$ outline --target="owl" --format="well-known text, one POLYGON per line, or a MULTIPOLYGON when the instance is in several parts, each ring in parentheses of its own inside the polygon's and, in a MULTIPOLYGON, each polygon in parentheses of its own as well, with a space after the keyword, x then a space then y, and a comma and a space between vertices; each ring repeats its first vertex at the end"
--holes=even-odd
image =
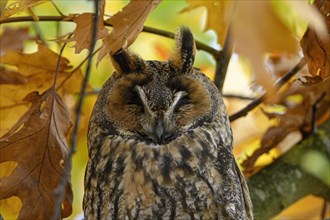
POLYGON ((145 60, 123 48, 110 57, 116 70, 103 86, 99 94, 89 123, 88 136, 89 159, 85 176, 85 192, 83 202, 84 215, 86 219, 197 219, 253 219, 251 203, 247 186, 244 178, 237 166, 232 151, 232 134, 224 103, 218 90, 211 80, 198 69, 193 67, 195 55, 195 40, 189 28, 181 27, 176 35, 176 46, 174 52, 167 61, 145 60))

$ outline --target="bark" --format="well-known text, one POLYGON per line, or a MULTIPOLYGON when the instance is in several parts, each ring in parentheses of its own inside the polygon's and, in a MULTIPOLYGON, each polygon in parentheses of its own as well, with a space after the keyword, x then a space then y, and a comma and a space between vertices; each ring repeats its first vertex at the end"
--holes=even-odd
POLYGON ((330 120, 328 120, 319 128, 317 133, 304 139, 293 147, 286 153, 271 164, 263 169, 248 180, 248 184, 250 191, 252 202, 254 206, 254 211, 255 219, 258 220, 270 219, 278 214, 284 209, 300 199, 310 194, 318 196, 330 201, 330 194, 329 175, 326 180, 322 180, 306 170, 302 165, 302 162, 305 155, 311 152, 318 152, 323 155, 324 155, 329 165, 330 161, 330 120))

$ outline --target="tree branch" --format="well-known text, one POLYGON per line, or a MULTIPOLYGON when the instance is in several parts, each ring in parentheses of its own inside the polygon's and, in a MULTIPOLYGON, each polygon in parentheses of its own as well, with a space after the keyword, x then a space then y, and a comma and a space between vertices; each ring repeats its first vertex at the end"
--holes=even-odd
POLYGON ((229 63, 232 55, 233 49, 233 43, 231 37, 231 33, 230 28, 227 32, 225 42, 222 51, 220 52, 218 57, 216 57, 216 69, 214 82, 218 89, 222 92, 225 79, 229 63))
MULTIPOLYGON (((287 82, 298 72, 306 65, 306 61, 305 58, 302 58, 298 64, 292 69, 283 76, 276 81, 274 86, 277 92, 286 82, 287 82)), ((245 107, 239 111, 229 116, 230 121, 233 121, 241 117, 245 116, 252 110, 262 103, 263 101, 267 96, 268 95, 267 92, 265 94, 258 98, 253 101, 245 107)))
MULTIPOLYGON (((145 26, 144 26, 142 31, 148 33, 150 33, 169 38, 174 39, 175 35, 173 32, 171 32, 151 27, 145 26)), ((219 51, 201 42, 196 40, 196 45, 197 49, 203 50, 213 55, 215 59, 220 56, 221 55, 219 55, 221 51, 219 51)), ((73 18, 69 18, 66 16, 38 16, 40 22, 41 21, 50 21, 57 22, 61 21, 66 22, 73 22, 73 18)), ((0 20, 0 24, 10 23, 19 22, 23 22, 27 21, 36 22, 33 18, 32 16, 22 16, 18 17, 12 17, 2 20, 0 20)), ((112 25, 104 21, 104 25, 107 26, 112 27, 112 25)))
POLYGON ((310 194, 318 196, 330 201, 330 186, 303 168, 303 159, 309 152, 318 152, 322 155, 325 155, 328 161, 330 162, 330 137, 326 134, 330 134, 330 120, 328 120, 320 127, 316 135, 312 135, 298 143, 286 153, 271 164, 263 169, 248 180, 248 184, 253 205, 254 205, 254 211, 255 219, 269 219, 280 213, 282 210, 298 200, 310 194))

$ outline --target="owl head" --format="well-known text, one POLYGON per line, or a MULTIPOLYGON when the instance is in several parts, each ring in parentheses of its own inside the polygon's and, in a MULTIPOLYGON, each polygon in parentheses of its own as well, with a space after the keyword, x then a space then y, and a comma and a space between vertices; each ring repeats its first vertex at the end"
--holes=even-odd
POLYGON ((195 128, 212 122, 219 112, 218 107, 221 101, 221 98, 217 88, 214 85, 201 71, 193 67, 195 55, 195 43, 194 38, 190 30, 185 27, 181 27, 176 36, 176 46, 170 58, 166 61, 145 60, 123 48, 111 56, 111 60, 116 71, 103 86, 101 90, 92 115, 90 127, 98 126, 106 130, 106 134, 128 136, 135 139, 158 145, 166 144, 195 128))

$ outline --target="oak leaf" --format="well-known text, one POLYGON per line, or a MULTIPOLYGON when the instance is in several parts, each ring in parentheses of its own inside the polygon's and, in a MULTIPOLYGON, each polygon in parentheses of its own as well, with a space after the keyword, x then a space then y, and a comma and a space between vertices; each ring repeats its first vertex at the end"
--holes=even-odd
POLYGON ((319 10, 323 16, 323 17, 326 22, 327 28, 327 32, 325 37, 321 37, 317 35, 315 29, 311 27, 308 28, 300 42, 305 58, 306 58, 310 74, 315 77, 314 81, 318 81, 317 78, 325 79, 330 76, 330 15, 329 17, 330 11, 330 2, 328 1, 317 0, 313 3, 319 8, 319 10))
POLYGON ((1 71, 0 80, 0 84, 8 84, 19 85, 27 83, 28 79, 28 78, 21 74, 15 71, 9 70, 1 66, 0 67, 0 73, 1 71))
POLYGON ((116 52, 121 48, 126 48, 132 44, 142 30, 143 29, 143 25, 148 15, 160 2, 160 0, 149 0, 147 1, 133 0, 120 11, 106 21, 106 22, 112 25, 113 29, 111 33, 103 40, 103 44, 98 56, 98 62, 100 62, 104 57, 108 53, 112 54, 116 52))
POLYGON ((23 27, 15 29, 10 27, 4 27, 4 31, 0 37, 0 56, 11 50, 14 51, 22 51, 23 49, 23 44, 25 40, 32 39, 29 35, 28 32, 28 27, 23 27))
MULTIPOLYGON (((64 40, 64 42, 69 42, 74 41, 77 43, 74 45, 75 49, 75 53, 79 53, 84 49, 89 49, 91 40, 92 40, 93 24, 93 20, 94 14, 90 13, 84 13, 82 14, 77 15, 79 16, 73 18, 73 20, 77 25, 73 33, 74 35, 73 37, 67 40, 64 40)), ((108 34, 108 32, 103 23, 103 16, 100 16, 98 22, 98 28, 97 39, 101 39, 105 38, 108 34)))
MULTIPOLYGON (((70 14, 63 20, 71 20, 76 23, 76 27, 74 31, 73 32, 73 37, 69 39, 64 39, 63 41, 63 37, 67 36, 68 34, 58 37, 58 39, 64 42, 70 42, 74 41, 77 43, 73 46, 75 47, 75 52, 76 54, 81 52, 81 51, 85 49, 89 49, 90 47, 91 42, 93 33, 94 13, 83 13, 81 14, 70 14)), ((100 8, 97 26, 97 40, 105 38, 108 34, 108 30, 105 28, 104 23, 103 17, 104 17, 105 4, 106 4, 105 0, 100 0, 100 8)))
MULTIPOLYGON (((0 140, 0 163, 8 161, 15 161, 19 164, 10 175, 0 179, 1 183, 0 188, 0 199, 5 199, 14 196, 18 196, 21 200, 23 205, 19 215, 19 219, 50 219, 53 213, 57 198, 55 190, 58 186, 61 180, 64 170, 64 162, 68 154, 68 150, 66 141, 66 137, 71 126, 69 112, 59 95, 55 94, 51 88, 40 95, 36 92, 31 93, 25 97, 25 101, 31 102, 31 107, 17 122, 8 133, 5 134, 0 140)), ((72 211, 72 192, 71 188, 70 177, 68 177, 68 182, 66 186, 66 192, 62 207, 62 217, 66 217, 70 215, 72 211)))
MULTIPOLYGON (((235 42, 235 52, 245 57, 250 61, 256 82, 269 91, 273 91, 273 81, 272 77, 266 70, 264 66, 264 60, 265 54, 272 53, 285 53, 292 54, 296 53, 298 49, 298 45, 297 41, 292 33, 289 29, 282 21, 274 9, 271 1, 210 1, 198 1, 190 0, 188 8, 185 11, 191 10, 196 7, 205 6, 208 12, 207 21, 207 28, 215 30, 218 36, 218 41, 223 47, 225 36, 229 28, 231 29, 230 39, 235 42)), ((292 6, 300 6, 300 12, 305 11, 307 21, 312 20, 314 25, 316 20, 314 11, 310 5, 304 1, 292 6)))
POLYGON ((0 20, 3 20, 13 15, 23 11, 29 8, 45 2, 49 1, 51 0, 18 0, 11 3, 6 6, 4 11, 2 12, 0 20))
MULTIPOLYGON (((281 94, 277 94, 276 100, 279 100, 277 104, 285 107, 286 109, 284 113, 269 112, 263 111, 270 119, 276 119, 276 124, 268 128, 262 138, 260 146, 256 151, 243 162, 244 169, 247 171, 253 171, 254 169, 253 165, 262 154, 267 153, 278 145, 289 133, 296 131, 302 131, 308 133, 312 131, 313 116, 311 115, 315 114, 316 123, 320 124, 324 121, 322 117, 329 117, 330 113, 330 77, 325 80, 314 84, 302 84, 297 80, 290 84, 286 91, 281 94), (301 102, 292 103, 287 99, 294 96, 298 96, 302 98, 301 102), (314 108, 317 112, 312 112, 314 108)), ((265 103, 267 106, 268 102, 266 99, 265 103)), ((271 100, 271 105, 274 105, 271 100)))
MULTIPOLYGON (((15 52, 11 51, 0 57, 1 64, 5 64, 17 68, 17 72, 24 76, 27 80, 27 81, 22 88, 18 88, 16 87, 10 88, 5 85, 0 86, 0 90, 2 94, 4 93, 7 98, 13 100, 17 100, 21 101, 25 95, 35 90, 42 93, 52 85, 56 71, 57 60, 59 59, 59 55, 51 50, 46 46, 42 44, 38 44, 38 51, 30 54, 23 53, 19 52, 15 52), (16 94, 11 95, 9 90, 17 90, 19 89, 20 91, 19 95, 17 92, 13 91, 16 94)), ((60 85, 62 81, 67 79, 70 75, 78 77, 70 84, 68 81, 59 91, 60 94, 65 89, 66 93, 75 93, 79 91, 79 88, 76 86, 72 86, 72 84, 76 85, 80 81, 83 79, 82 72, 78 69, 73 74, 70 70, 73 68, 70 64, 68 59, 61 57, 60 59, 58 79, 58 85, 60 85)))
POLYGON ((207 11, 207 16, 206 25, 203 30, 206 30, 213 29, 217 34, 219 44, 223 46, 230 21, 230 17, 233 12, 234 1, 203 1, 189 0, 185 0, 190 4, 180 12, 187 12, 196 8, 201 7, 205 7, 207 11))
MULTIPOLYGON (((3 66, 0 70, 1 73, 1 77, 4 77, 3 82, 0 86, 0 96, 1 100, 0 105, 0 116, 1 120, 0 133, 2 134, 7 131, 15 123, 15 119, 26 110, 26 104, 22 100, 27 94, 36 91, 42 93, 52 86, 56 71, 57 60, 59 59, 59 55, 51 50, 43 44, 39 44, 36 52, 28 54, 26 53, 11 51, 0 57, 0 61, 3 66), (9 80, 13 81, 14 77, 17 83, 10 83, 9 80)), ((79 85, 83 78, 80 68, 72 72, 72 67, 67 59, 61 56, 57 81, 58 92, 65 98, 79 92, 79 85), (65 82, 60 88, 60 86, 65 80, 65 82)))

